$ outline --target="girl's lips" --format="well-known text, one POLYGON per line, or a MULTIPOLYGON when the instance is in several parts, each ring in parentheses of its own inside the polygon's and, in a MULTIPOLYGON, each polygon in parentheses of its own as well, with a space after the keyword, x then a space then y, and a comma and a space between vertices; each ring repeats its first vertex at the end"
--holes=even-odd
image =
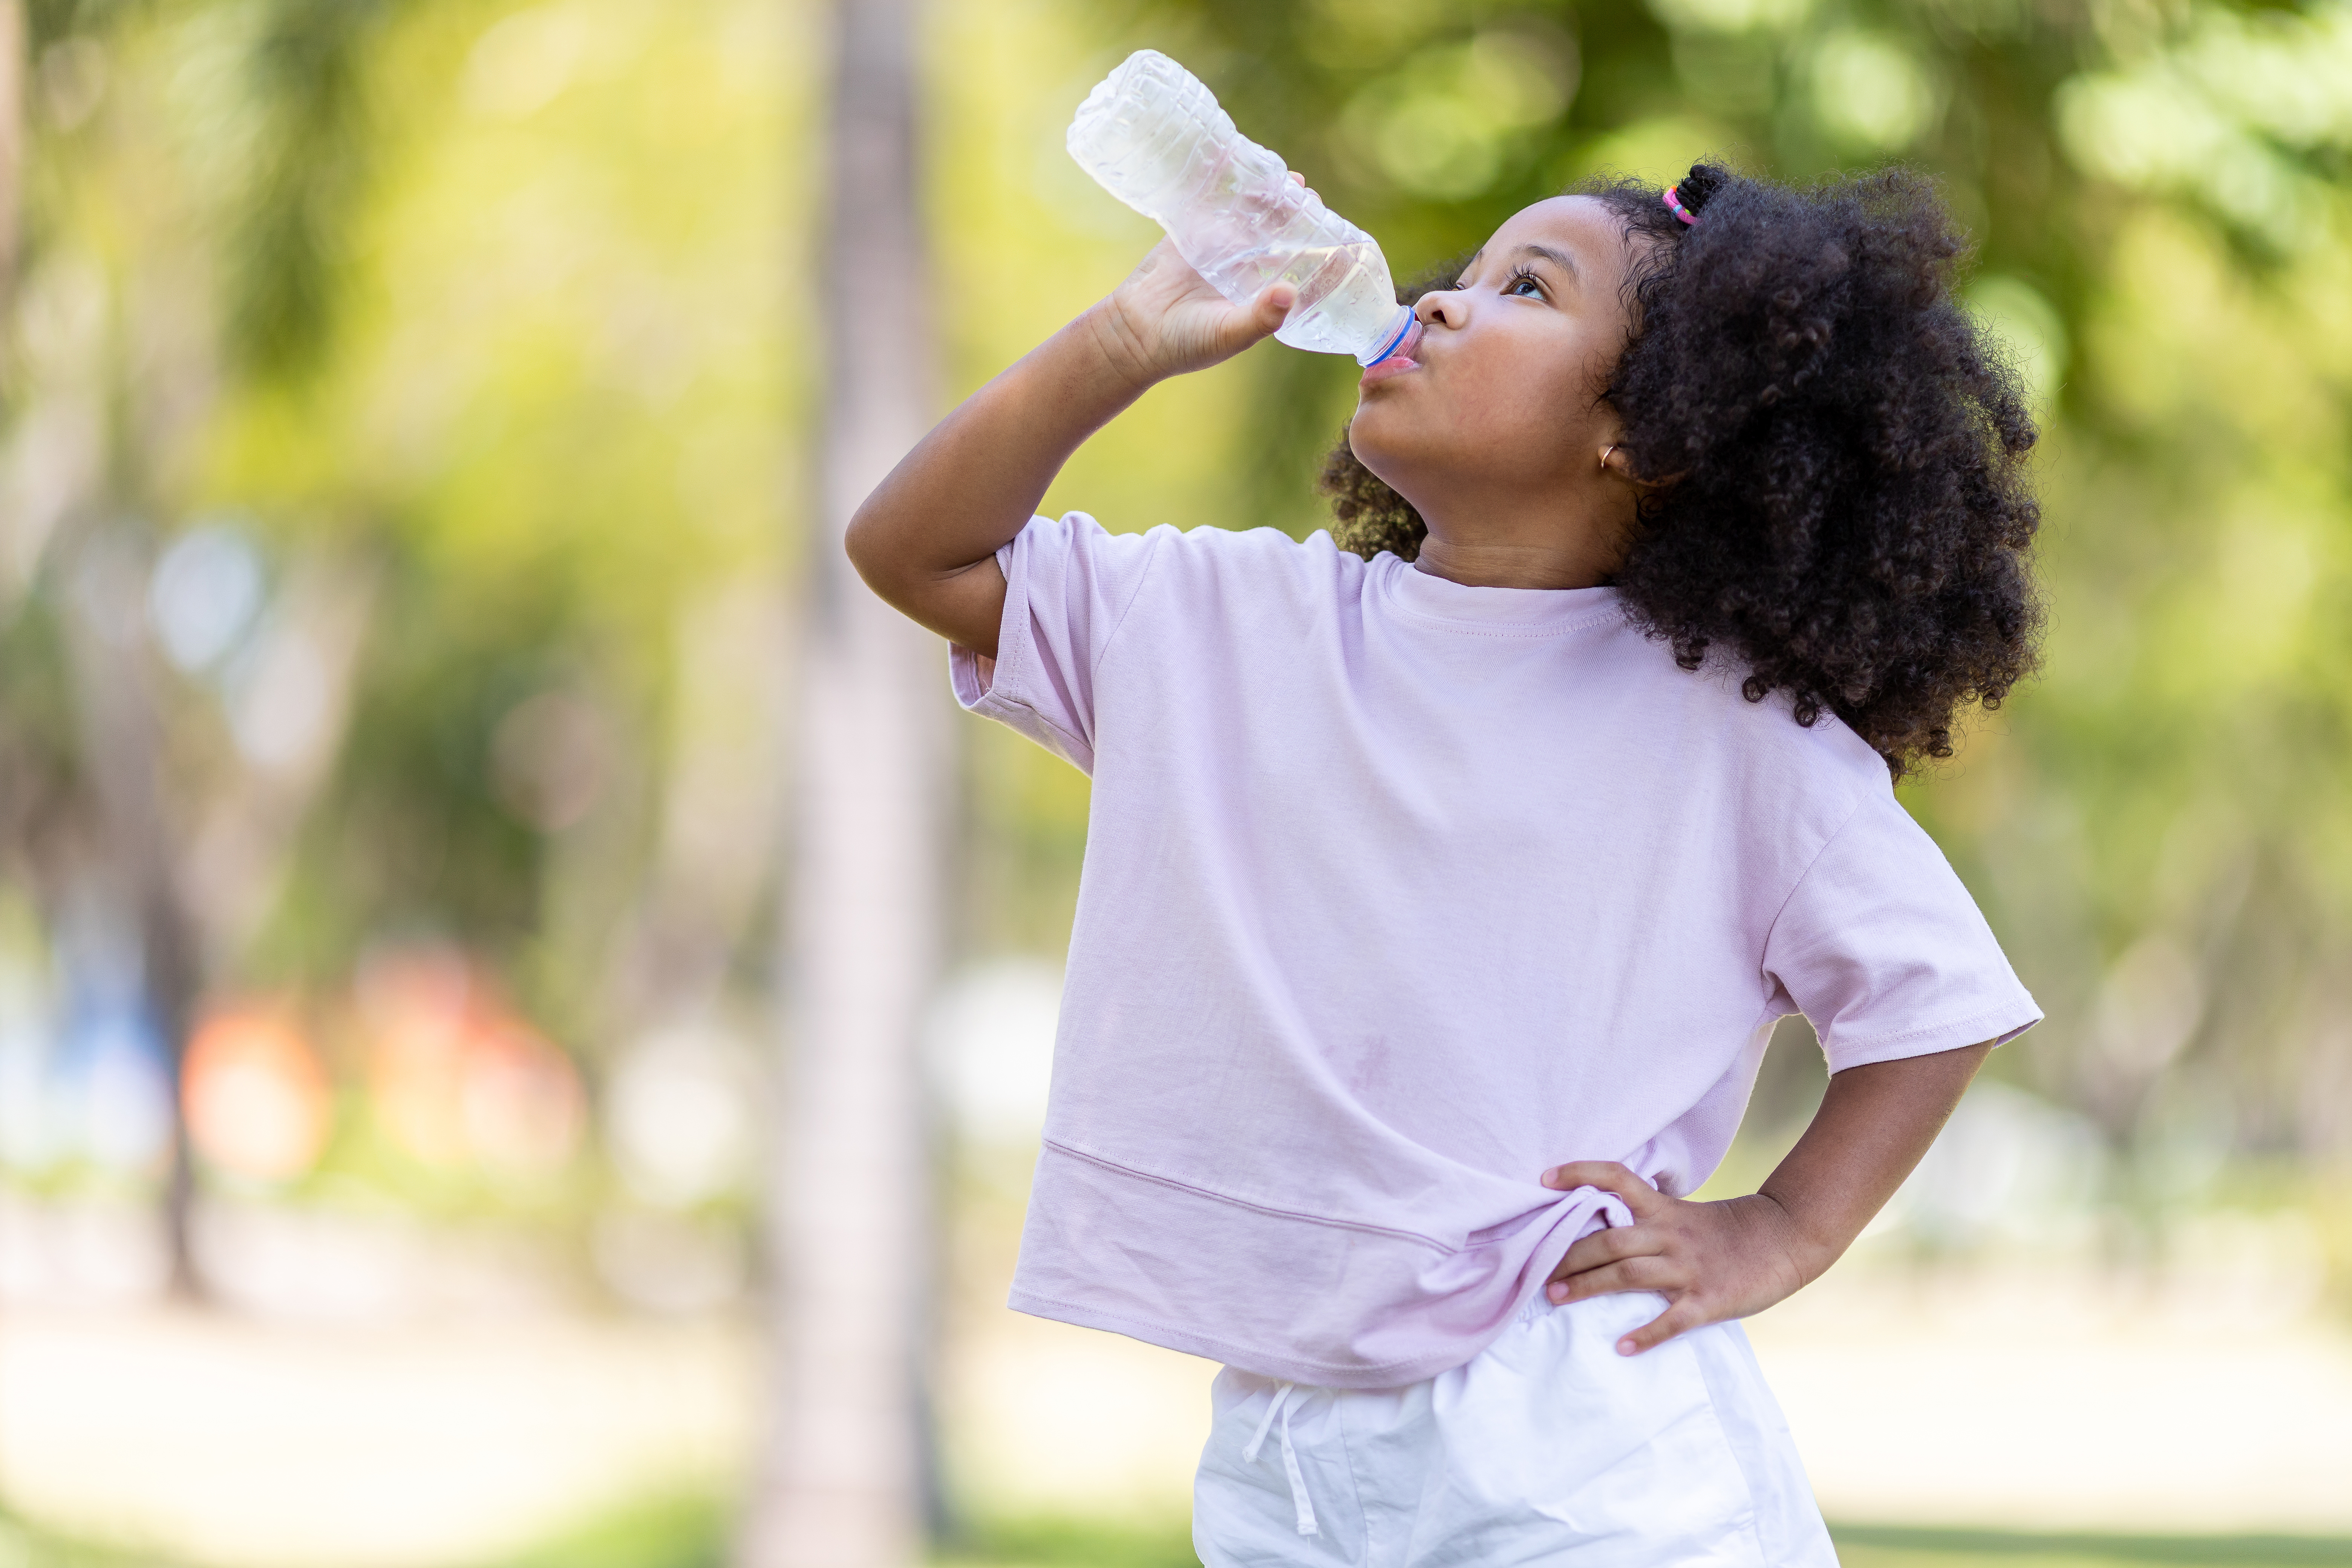
POLYGON ((1419 362, 1412 357, 1420 343, 1425 330, 1422 322, 1416 320, 1409 325, 1395 352, 1366 369, 1360 380, 1360 388, 1366 388, 1419 367, 1419 362))

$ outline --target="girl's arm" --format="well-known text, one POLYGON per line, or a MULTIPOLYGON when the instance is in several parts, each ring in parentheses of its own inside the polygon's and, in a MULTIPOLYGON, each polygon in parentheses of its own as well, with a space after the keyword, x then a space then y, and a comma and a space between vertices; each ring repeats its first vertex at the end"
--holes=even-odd
POLYGON ((1754 1195, 1712 1203, 1666 1197, 1622 1163, 1596 1162, 1572 1163, 1545 1173, 1542 1184, 1562 1191, 1589 1185, 1617 1194, 1633 1213, 1634 1225, 1599 1231, 1571 1246, 1547 1288, 1550 1300, 1563 1302, 1613 1292, 1649 1290, 1669 1298, 1668 1310, 1618 1342, 1620 1353, 1635 1354, 1695 1327, 1759 1312, 1818 1278, 1845 1250, 1924 1156, 1992 1046, 1989 1044, 1847 1068, 1832 1076, 1821 1108, 1800 1141, 1754 1195))
POLYGON ((1280 327, 1295 298, 1288 284, 1273 285, 1247 308, 1230 305, 1163 239, 1118 289, 964 402, 910 451, 856 511, 845 542, 854 566, 877 595, 921 625, 985 657, 994 658, 1007 585, 992 554, 1024 526, 1055 475, 1080 444, 1160 379, 1218 363, 1280 327))

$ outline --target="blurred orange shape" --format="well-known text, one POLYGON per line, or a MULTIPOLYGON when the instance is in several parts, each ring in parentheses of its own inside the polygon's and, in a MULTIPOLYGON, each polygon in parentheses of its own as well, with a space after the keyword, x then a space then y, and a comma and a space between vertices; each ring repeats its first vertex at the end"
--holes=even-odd
POLYGON ((331 1090, 314 1053, 280 1009, 247 1005, 226 1009, 206 1019, 191 1038, 184 1070, 184 1096, 190 1134, 196 1149, 209 1163, 236 1174, 263 1181, 289 1181, 310 1171, 326 1141, 331 1115, 331 1090))
POLYGON ((418 1160, 446 1169, 469 1163, 493 1174, 530 1178, 554 1174, 571 1161, 585 1131, 587 1097, 571 1058, 509 1011, 472 961, 453 947, 434 944, 380 954, 363 965, 357 989, 361 1013, 370 1033, 369 1077, 375 1114, 395 1142, 418 1160))
POLYGON ((466 1152, 466 1134, 458 1111, 465 1037, 458 1026, 428 1018, 412 1016, 382 1032, 371 1060, 371 1083, 376 1113, 397 1142, 411 1154, 433 1165, 459 1163, 466 1152))
POLYGON ((370 1031, 369 1081, 373 1113, 394 1142, 409 1154, 428 1164, 447 1167, 464 1162, 468 1140, 460 1110, 464 1068, 475 989, 467 960, 451 949, 424 947, 373 959, 364 966, 358 988, 361 1011, 370 1031))
POLYGON ((500 1019, 487 1022, 470 1034, 462 1060, 461 1113, 468 1144, 485 1167, 520 1175, 551 1175, 569 1161, 580 1141, 585 1119, 584 1095, 577 1073, 563 1053, 520 1023, 500 1019))

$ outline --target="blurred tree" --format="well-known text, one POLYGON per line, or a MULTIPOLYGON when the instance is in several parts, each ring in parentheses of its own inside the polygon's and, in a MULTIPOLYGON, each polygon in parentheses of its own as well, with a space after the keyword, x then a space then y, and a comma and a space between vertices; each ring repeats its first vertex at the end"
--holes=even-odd
MULTIPOLYGON (((100 281, 79 258, 58 258, 33 301, 16 293, 20 261, 26 95, 37 59, 49 119, 75 122, 89 117, 102 89, 103 47, 90 31, 112 20, 99 8, 50 5, 0 13, 6 121, 0 132, 0 164, 5 164, 5 266, 21 342, 32 337, 26 380, 8 375, 14 420, 9 539, 16 595, 31 590, 45 554, 56 560, 60 590, 52 607, 16 597, 14 637, 21 646, 55 637, 58 657, 29 660, 26 673, 58 678, 63 698, 12 704, 9 751, 19 760, 48 751, 37 738, 44 711, 68 714, 70 742, 70 804, 55 789, 30 791, 62 808, 16 819, 46 839, 14 855, 56 919, 74 910, 82 936, 69 953, 76 1014, 87 1022, 104 1016, 135 1052, 160 1050, 167 1086, 176 1082, 180 1039, 194 982, 193 937, 176 884, 161 778, 162 723, 142 637, 146 530, 138 518, 152 472, 142 438, 161 433, 152 403, 108 417, 123 384, 124 338, 100 281)), ((169 1096, 162 1195, 171 1286, 184 1295, 202 1294, 188 1225, 194 1173, 175 1095, 169 1096)))
POLYGON ((804 637, 793 747, 798 781, 785 970, 789 1023, 784 1125, 768 1197, 777 1396, 741 1556, 750 1568, 888 1568, 920 1557, 929 1163, 915 1051, 919 1021, 932 992, 941 912, 943 722, 933 639, 875 599, 854 574, 840 542, 851 512, 928 426, 935 408, 935 353, 917 186, 913 9, 908 0, 841 0, 836 10, 823 276, 830 281, 822 323, 829 397, 820 436, 820 501, 805 562, 804 637))
POLYGON ((398 0, 265 0, 244 61, 255 125, 241 174, 246 189, 241 210, 229 229, 229 345, 241 364, 266 376, 292 376, 315 369, 331 347, 335 304, 348 287, 337 266, 350 245, 350 228, 362 197, 370 142, 363 61, 398 0))
MULTIPOLYGON (((109 459, 67 518, 63 572, 80 756, 101 829, 90 846, 97 900, 133 933, 142 1013, 169 1060, 173 1130, 163 1197, 174 1287, 191 1296, 205 1290, 192 1229, 195 1181, 178 1081, 198 997, 240 953, 272 891, 286 853, 336 751, 368 595, 349 573, 314 564, 290 574, 268 632, 255 639, 250 677, 226 711, 231 765, 194 774, 175 764, 171 678, 150 638, 151 582, 158 567, 155 515, 172 505, 170 470, 194 428, 209 415, 220 351, 264 376, 301 376, 330 345, 331 258, 354 192, 356 58, 375 6, 334 0, 277 0, 253 32, 243 67, 262 128, 250 140, 245 219, 225 274, 236 300, 218 342, 204 300, 157 289, 127 257, 116 287, 149 307, 126 321, 132 341, 110 334, 90 340, 116 357, 128 416, 111 422, 109 459)), ((43 43, 44 70, 61 79, 70 66, 105 88, 101 36, 77 29, 43 43)), ((130 19, 127 8, 50 6, 50 23, 77 28, 130 19)), ((161 227, 170 212, 140 215, 161 227)))

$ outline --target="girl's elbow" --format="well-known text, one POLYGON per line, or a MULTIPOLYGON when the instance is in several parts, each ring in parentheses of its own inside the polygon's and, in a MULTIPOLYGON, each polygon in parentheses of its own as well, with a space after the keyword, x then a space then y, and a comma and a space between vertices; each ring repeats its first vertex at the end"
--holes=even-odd
POLYGON ((848 521, 842 537, 842 547, 849 561, 863 574, 866 570, 872 550, 871 539, 872 526, 864 510, 860 508, 848 521))
POLYGON ((887 573, 889 556, 885 528, 862 505, 852 516, 844 531, 842 545, 845 553, 860 577, 878 591, 887 573))

